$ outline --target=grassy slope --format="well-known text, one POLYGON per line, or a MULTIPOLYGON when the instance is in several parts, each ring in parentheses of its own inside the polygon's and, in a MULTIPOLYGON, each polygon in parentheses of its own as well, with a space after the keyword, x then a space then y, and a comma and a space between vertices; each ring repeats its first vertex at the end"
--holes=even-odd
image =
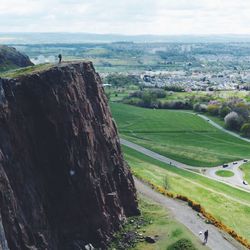
POLYGON ((226 128, 225 125, 224 119, 223 119, 219 117, 213 116, 206 113, 204 115, 206 116, 213 121, 219 125, 224 128, 226 128))
POLYGON ((244 178, 250 185, 250 163, 247 163, 245 164, 240 167, 241 169, 244 173, 244 178))
POLYGON ((238 233, 249 240, 250 240, 250 233, 249 229, 250 223, 245 219, 250 217, 250 196, 248 193, 230 187, 226 185, 186 171, 169 166, 126 147, 124 148, 125 157, 131 167, 134 174, 144 179, 149 180, 155 184, 163 186, 164 184, 164 179, 166 175, 169 183, 169 190, 175 193, 184 195, 199 203, 206 208, 206 210, 212 214, 218 219, 235 230, 238 233))
POLYGON ((143 235, 149 235, 153 236, 155 235, 159 235, 159 239, 156 244, 140 243, 134 249, 152 250, 159 249, 165 249, 172 244, 182 238, 189 239, 197 249, 209 249, 203 246, 199 240, 185 227, 181 224, 172 218, 170 214, 169 215, 165 209, 142 196, 140 199, 140 208, 142 212, 143 216, 147 217, 154 222, 142 229, 146 231, 143 235))
POLYGON ((41 64, 33 66, 22 68, 14 70, 7 71, 0 74, 0 77, 11 78, 15 78, 24 75, 31 74, 37 72, 38 72, 49 69, 52 65, 52 64, 47 63, 45 64, 41 64))
POLYGON ((156 110, 140 108, 118 103, 112 103, 111 107, 113 115, 118 125, 120 134, 124 138, 134 142, 152 150, 181 162, 196 166, 202 166, 207 167, 216 166, 223 163, 250 157, 250 144, 223 132, 215 128, 202 119, 192 114, 180 111, 164 110, 156 110))

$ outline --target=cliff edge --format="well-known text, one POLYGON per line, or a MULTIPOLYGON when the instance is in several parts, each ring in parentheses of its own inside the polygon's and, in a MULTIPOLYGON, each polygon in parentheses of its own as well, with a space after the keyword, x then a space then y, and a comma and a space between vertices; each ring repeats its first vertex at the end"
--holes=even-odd
POLYGON ((76 62, 53 67, 43 71, 13 79, 0 79, 0 249, 42 249, 61 250, 84 249, 85 244, 90 243, 96 247, 107 248, 107 243, 115 231, 120 228, 125 217, 138 214, 137 204, 134 183, 130 172, 122 156, 117 130, 108 106, 99 75, 95 72, 92 63, 76 62))

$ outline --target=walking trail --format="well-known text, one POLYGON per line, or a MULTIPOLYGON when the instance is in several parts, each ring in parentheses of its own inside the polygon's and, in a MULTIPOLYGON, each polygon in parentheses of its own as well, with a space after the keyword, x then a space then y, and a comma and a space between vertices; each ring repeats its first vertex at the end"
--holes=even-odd
MULTIPOLYGON (((199 117, 205 120, 211 124, 213 126, 231 135, 247 142, 250 142, 250 139, 246 138, 243 137, 238 134, 228 130, 224 128, 204 115, 198 114, 199 117)), ((189 113, 194 114, 196 113, 192 113, 191 112, 189 113)))
POLYGON ((248 185, 244 185, 243 182, 243 175, 241 174, 241 170, 238 168, 244 163, 243 159, 242 161, 238 161, 236 165, 232 163, 228 163, 228 168, 229 170, 234 172, 234 176, 230 178, 226 178, 220 177, 215 174, 216 171, 224 169, 223 166, 220 166, 212 168, 203 168, 192 166, 182 163, 161 155, 157 153, 147 149, 139 145, 126 140, 121 138, 120 140, 121 144, 133 149, 139 152, 157 160, 172 166, 175 167, 183 169, 187 171, 196 170, 203 170, 204 174, 198 173, 194 173, 205 177, 206 177, 210 179, 218 181, 228 185, 235 188, 248 192, 250 192, 250 186, 248 185))
MULTIPOLYGON (((229 235, 210 224, 207 224, 202 216, 198 216, 198 213, 193 210, 183 202, 173 199, 167 197, 153 190, 148 186, 142 182, 135 178, 135 182, 136 186, 138 192, 159 204, 163 207, 170 211, 174 218, 187 227, 192 233, 198 237, 200 231, 204 232, 205 230, 209 230, 209 236, 207 246, 214 250, 235 250, 246 249, 229 235)), ((238 169, 245 161, 239 161, 235 164, 231 163, 228 164, 228 169, 234 172, 235 176, 234 178, 229 179, 229 183, 225 178, 220 177, 215 174, 216 171, 224 167, 220 166, 213 168, 200 168, 184 164, 154 152, 124 139, 120 139, 122 144, 148 156, 165 163, 173 166, 179 168, 189 171, 193 169, 201 169, 205 170, 205 175, 199 174, 211 179, 221 182, 239 189, 249 192, 249 187, 242 184, 243 179, 242 172, 238 169)), ((223 128, 211 120, 204 116, 200 115, 200 117, 208 121, 212 125, 223 131, 241 139, 250 142, 250 140, 243 138, 238 135, 223 128)))
MULTIPOLYGON (((207 246, 214 250, 237 250, 246 249, 229 235, 210 224, 207 224, 202 216, 199 216, 197 212, 196 212, 186 205, 186 203, 173 199, 167 197, 153 190, 148 186, 135 178, 135 184, 138 192, 150 199, 159 204, 170 212, 176 220, 185 225, 192 233, 198 237, 200 231, 204 232, 205 230, 209 230, 209 236, 207 246)), ((204 235, 200 236, 202 245, 203 236, 204 235)))

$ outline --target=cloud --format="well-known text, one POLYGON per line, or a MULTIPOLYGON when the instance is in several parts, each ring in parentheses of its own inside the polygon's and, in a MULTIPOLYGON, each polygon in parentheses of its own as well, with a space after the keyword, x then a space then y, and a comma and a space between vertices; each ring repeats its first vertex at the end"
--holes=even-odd
POLYGON ((10 31, 21 32, 35 32, 39 31, 44 32, 50 31, 67 32, 113 33, 136 34, 214 34, 233 33, 250 34, 250 29, 248 24, 250 23, 250 1, 242 0, 180 0, 176 1, 172 0, 108 0, 110 1, 97 0, 0 0, 0 32, 6 32, 10 31))

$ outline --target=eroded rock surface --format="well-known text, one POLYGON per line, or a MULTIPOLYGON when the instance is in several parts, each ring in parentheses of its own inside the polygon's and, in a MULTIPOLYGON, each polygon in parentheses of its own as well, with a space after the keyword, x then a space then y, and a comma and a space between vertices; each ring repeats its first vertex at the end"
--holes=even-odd
POLYGON ((0 79, 0 194, 0 240, 2 249, 49 249, 53 250, 76 249, 82 249, 87 243, 91 243, 96 247, 105 249, 112 233, 118 229, 125 217, 138 214, 134 183, 130 172, 123 159, 116 127, 109 110, 99 75, 95 73, 92 63, 68 63, 39 73, 10 80, 0 79), (5 241, 9 244, 4 246, 5 241))

